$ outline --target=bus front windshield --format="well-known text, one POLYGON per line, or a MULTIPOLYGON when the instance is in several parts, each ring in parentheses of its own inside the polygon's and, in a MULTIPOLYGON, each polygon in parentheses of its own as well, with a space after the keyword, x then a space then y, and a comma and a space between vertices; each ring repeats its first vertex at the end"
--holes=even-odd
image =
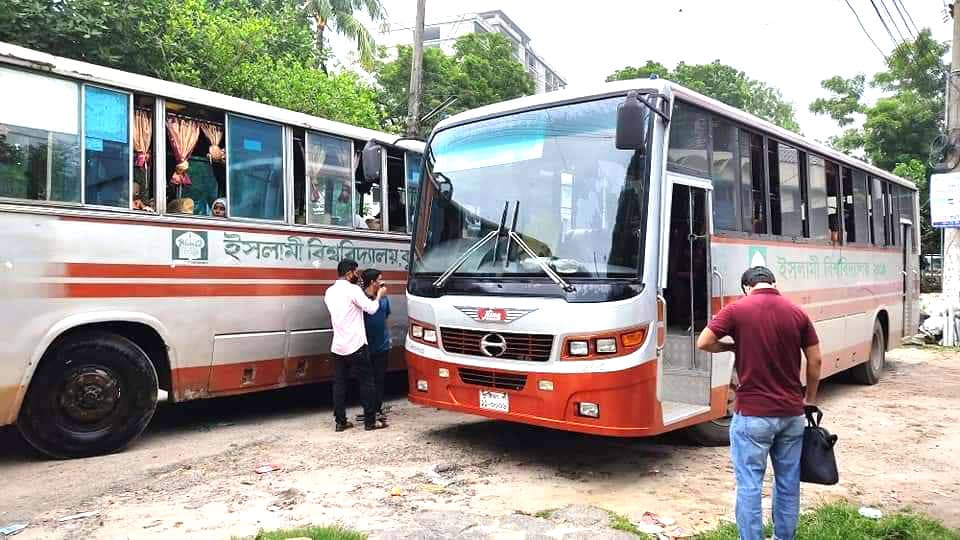
POLYGON ((504 277, 543 276, 544 263, 564 278, 637 278, 642 265, 643 233, 648 195, 648 160, 645 151, 619 150, 615 147, 617 108, 624 98, 617 97, 513 114, 449 128, 436 134, 427 153, 427 180, 423 189, 411 270, 415 274, 441 274, 455 269, 453 275, 504 277))

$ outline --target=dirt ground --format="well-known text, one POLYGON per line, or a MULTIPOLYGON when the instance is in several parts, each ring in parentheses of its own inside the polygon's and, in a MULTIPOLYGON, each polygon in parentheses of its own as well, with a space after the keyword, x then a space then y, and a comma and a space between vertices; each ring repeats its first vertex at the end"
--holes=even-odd
MULTIPOLYGON (((81 460, 53 461, 40 458, 21 441, 14 428, 0 428, 0 526, 20 520, 31 523, 17 538, 227 538, 273 528, 338 522, 367 532, 400 531, 417 526, 418 517, 428 511, 452 511, 492 516, 557 508, 572 504, 594 505, 638 518, 647 510, 672 518, 692 531, 707 528, 731 513, 733 482, 726 449, 693 447, 676 435, 637 440, 591 437, 415 407, 404 401, 402 376, 394 385, 390 429, 374 432, 357 429, 334 434, 327 385, 163 407, 144 436, 123 453, 81 460), (253 470, 264 464, 278 464, 282 470, 259 475, 253 470), (96 516, 62 522, 58 519, 82 512, 99 512, 96 516)), ((888 354, 888 369, 881 383, 870 388, 831 379, 822 389, 824 425, 839 435, 840 485, 831 487, 804 486, 803 506, 838 498, 889 509, 911 507, 960 528, 960 429, 960 353, 932 349, 899 349, 888 354)))

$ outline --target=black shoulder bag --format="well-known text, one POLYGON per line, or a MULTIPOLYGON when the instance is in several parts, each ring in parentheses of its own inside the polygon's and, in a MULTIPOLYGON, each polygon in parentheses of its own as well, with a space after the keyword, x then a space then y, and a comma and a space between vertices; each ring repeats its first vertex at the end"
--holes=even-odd
POLYGON ((800 478, 802 482, 826 485, 838 484, 839 478, 834 449, 838 438, 820 425, 823 415, 819 408, 814 406, 806 406, 805 411, 807 425, 804 431, 800 468, 800 478))

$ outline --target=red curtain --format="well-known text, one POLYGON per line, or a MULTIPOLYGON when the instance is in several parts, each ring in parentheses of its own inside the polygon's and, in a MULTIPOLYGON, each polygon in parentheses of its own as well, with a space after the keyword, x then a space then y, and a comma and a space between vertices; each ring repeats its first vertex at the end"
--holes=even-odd
POLYGON ((175 170, 170 180, 172 185, 192 185, 187 172, 189 166, 188 161, 199 138, 200 130, 199 122, 189 119, 171 116, 167 117, 167 133, 171 148, 177 163, 175 170))

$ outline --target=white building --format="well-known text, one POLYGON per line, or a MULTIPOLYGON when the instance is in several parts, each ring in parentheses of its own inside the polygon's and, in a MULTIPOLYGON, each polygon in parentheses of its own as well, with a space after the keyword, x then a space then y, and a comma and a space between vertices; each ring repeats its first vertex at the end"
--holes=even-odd
MULTIPOLYGON (((424 47, 438 47, 448 54, 453 54, 456 39, 466 34, 476 32, 496 32, 505 36, 512 44, 516 60, 523 64, 535 82, 535 93, 548 92, 566 87, 567 82, 535 52, 530 43, 531 39, 501 10, 463 14, 440 21, 432 21, 424 26, 424 47)), ((392 27, 378 37, 377 44, 389 47, 412 44, 413 40, 413 27, 392 27)))

